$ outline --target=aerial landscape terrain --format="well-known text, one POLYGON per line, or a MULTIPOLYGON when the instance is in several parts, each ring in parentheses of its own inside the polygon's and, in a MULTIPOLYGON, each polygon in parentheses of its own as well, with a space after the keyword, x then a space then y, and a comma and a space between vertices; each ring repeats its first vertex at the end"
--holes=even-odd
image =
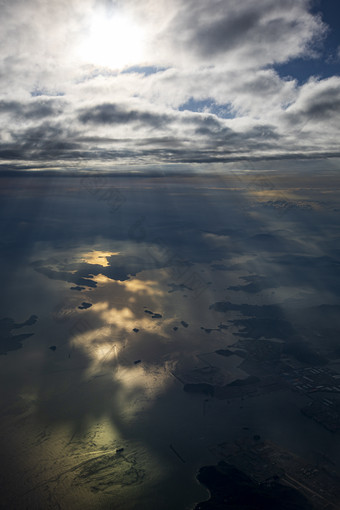
MULTIPOLYGON (((2 449, 6 464, 3 500, 12 508, 112 508, 136 508, 136 501, 143 508, 189 508, 192 503, 207 499, 204 483, 211 490, 202 471, 200 487, 195 479, 202 467, 226 462, 254 484, 281 484, 292 489, 287 498, 306 498, 306 503, 297 502, 295 508, 328 508, 336 508, 339 495, 340 430, 339 269, 339 178, 286 174, 284 178, 268 172, 222 176, 184 176, 38 177, 2 177, 2 206, 10 211, 1 237, 3 302, 1 327, 2 449)), ((273 498, 283 499, 272 487, 273 498)))
POLYGON ((332 0, 67 0, 0 0, 0 258, 1 278, 0 333, 0 510, 340 510, 340 58, 340 7, 332 0))

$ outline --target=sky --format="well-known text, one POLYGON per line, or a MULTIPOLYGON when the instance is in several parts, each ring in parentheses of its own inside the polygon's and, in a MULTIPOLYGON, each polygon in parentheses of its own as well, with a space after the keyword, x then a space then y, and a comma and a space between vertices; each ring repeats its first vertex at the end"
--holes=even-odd
POLYGON ((156 169, 209 170, 219 168, 290 168, 293 164, 316 168, 339 168, 340 110, 340 5, 333 0, 125 0, 0 0, 0 59, 0 171, 26 170, 73 171, 80 173, 90 171, 142 171, 156 169))

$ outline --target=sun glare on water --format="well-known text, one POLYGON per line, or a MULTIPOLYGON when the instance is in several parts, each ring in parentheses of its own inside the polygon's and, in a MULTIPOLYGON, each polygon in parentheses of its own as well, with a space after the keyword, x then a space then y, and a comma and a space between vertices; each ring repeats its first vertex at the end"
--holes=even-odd
POLYGON ((81 60, 85 63, 117 69, 132 65, 136 65, 141 62, 143 57, 144 33, 143 29, 127 16, 121 14, 117 14, 112 16, 101 15, 94 16, 90 23, 88 33, 79 47, 78 54, 81 60))

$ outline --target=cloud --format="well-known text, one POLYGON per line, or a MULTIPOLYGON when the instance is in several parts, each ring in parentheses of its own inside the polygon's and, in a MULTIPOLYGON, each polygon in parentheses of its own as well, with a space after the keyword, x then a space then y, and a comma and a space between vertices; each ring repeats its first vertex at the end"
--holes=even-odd
POLYGON ((169 116, 151 113, 152 112, 133 110, 127 110, 115 104, 106 103, 87 109, 85 109, 79 114, 79 121, 85 124, 89 123, 96 124, 107 124, 111 125, 116 124, 121 124, 140 123, 156 128, 161 126, 169 122, 169 116))
POLYGON ((300 89, 300 93, 296 101, 287 111, 287 115, 290 116, 292 121, 295 122, 300 119, 305 119, 309 121, 324 121, 329 122, 338 117, 340 110, 340 77, 335 76, 324 80, 312 80, 300 89))
POLYGON ((280 0, 274 2, 270 0, 261 0, 255 3, 251 0, 237 1, 213 0, 208 3, 201 0, 191 0, 181 4, 176 15, 165 31, 164 40, 169 41, 174 51, 180 51, 183 58, 189 55, 194 58, 212 63, 216 57, 224 64, 229 67, 250 67, 287 61, 290 58, 312 52, 313 44, 321 39, 327 29, 320 19, 308 12, 308 1, 280 0))
POLYGON ((56 104, 51 101, 38 101, 27 104, 22 103, 17 101, 0 101, 0 110, 2 114, 10 114, 17 117, 22 117, 29 120, 37 120, 58 115, 61 111, 61 105, 56 104))
MULTIPOLYGON (((5 165, 17 164, 23 167, 50 166, 54 158, 56 167, 68 164, 104 169, 113 162, 117 165, 142 165, 207 163, 245 160, 329 157, 338 155, 339 128, 337 120, 340 104, 340 78, 335 76, 327 79, 313 78, 301 86, 292 78, 283 78, 274 70, 273 65, 299 57, 316 59, 328 30, 320 16, 311 13, 309 0, 242 0, 212 0, 208 2, 201 0, 148 0, 142 4, 136 0, 118 3, 101 0, 74 0, 51 3, 46 0, 17 0, 4 3, 0 39, 2 45, 0 81, 0 156, 5 165), (93 19, 111 20, 117 13, 141 27, 144 37, 144 54, 135 63, 119 67, 100 65, 100 54, 97 62, 86 62, 86 56, 79 57, 79 48, 90 36, 93 19)), ((112 53, 124 50, 112 47, 112 53)))

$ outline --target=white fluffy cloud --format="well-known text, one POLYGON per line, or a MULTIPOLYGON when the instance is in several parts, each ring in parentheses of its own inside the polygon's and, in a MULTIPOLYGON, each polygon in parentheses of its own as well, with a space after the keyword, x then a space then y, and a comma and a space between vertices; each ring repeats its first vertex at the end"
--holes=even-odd
POLYGON ((304 0, 208 0, 109 1, 81 0, 50 2, 46 0, 1 0, 1 42, 0 157, 4 165, 36 167, 71 167, 80 163, 88 168, 112 166, 124 163, 143 165, 171 163, 232 161, 244 158, 306 157, 317 154, 336 155, 339 127, 336 121, 340 106, 340 79, 335 77, 324 80, 313 78, 302 86, 292 79, 282 79, 272 66, 297 57, 314 58, 327 29, 320 17, 310 14, 310 1, 304 0))

